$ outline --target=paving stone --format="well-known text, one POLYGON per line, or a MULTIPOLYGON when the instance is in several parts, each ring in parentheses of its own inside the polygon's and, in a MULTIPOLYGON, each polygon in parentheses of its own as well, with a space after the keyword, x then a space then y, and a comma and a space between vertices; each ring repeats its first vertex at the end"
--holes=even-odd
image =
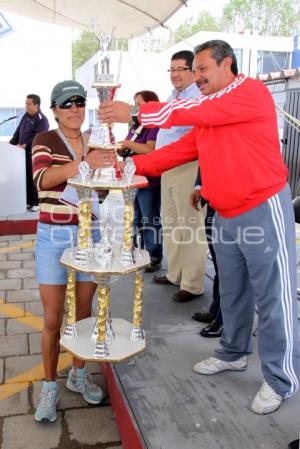
POLYGON ((34 256, 34 254, 32 253, 24 253, 18 252, 20 253, 14 253, 8 254, 8 260, 33 260, 34 256))
MULTIPOLYGON (((38 287, 35 276, 34 278, 24 278, 23 281, 23 288, 26 289, 33 289, 38 287)), ((1 283, 0 285, 1 287, 1 283)))
MULTIPOLYGON (((27 374, 26 376, 26 371, 42 363, 42 359, 41 355, 26 355, 28 356, 10 357, 6 358, 5 373, 5 381, 8 382, 12 378, 20 374, 19 381, 24 382, 28 381, 27 374), (22 373, 24 373, 24 377, 22 377, 22 373)), ((35 377, 33 374, 31 378, 32 381, 39 380, 41 377, 35 377)))
POLYGON ((17 247, 19 248, 16 251, 21 250, 19 249, 21 243, 22 243, 20 239, 12 239, 8 241, 9 248, 10 247, 18 246, 17 247))
POLYGON ((43 306, 41 302, 39 301, 33 301, 29 302, 26 302, 25 305, 25 311, 29 313, 38 316, 42 316, 44 312, 43 311, 43 306))
POLYGON ((2 384, 4 381, 4 360, 2 359, 0 359, 0 383, 2 384))
POLYGON ((0 258, 0 268, 1 270, 5 270, 21 268, 22 264, 22 261, 6 261, 8 260, 3 261, 2 262, 0 258))
MULTIPOLYGON (((22 302, 18 303, 14 303, 13 305, 9 304, 8 305, 11 309, 12 307, 11 313, 12 313, 14 318, 19 317, 23 317, 25 316, 24 303, 20 303, 22 302)), ((0 312, 0 318, 7 318, 8 316, 7 314, 3 313, 0 312)), ((8 315, 11 317, 12 317, 12 315, 8 315)))
POLYGON ((34 334, 29 334, 29 353, 32 354, 41 354, 41 333, 32 333, 34 334))
MULTIPOLYGON (((24 335, 11 335, 7 336, 2 336, 1 338, 0 353, 0 357, 16 356, 29 354, 28 353, 28 351, 27 338, 24 338, 24 335)), ((13 376, 8 376, 11 377, 13 376)))
POLYGON ((36 238, 36 234, 25 234, 21 236, 22 238, 22 240, 35 240, 36 238))
POLYGON ((22 252, 25 253, 29 253, 34 254, 35 250, 35 241, 33 245, 34 246, 31 246, 27 248, 22 248, 22 252))
POLYGON ((24 290, 26 289, 21 289, 17 291, 8 291, 7 294, 7 302, 17 302, 22 301, 26 302, 31 301, 29 302, 36 301, 40 301, 40 294, 38 289, 30 289, 24 290))
POLYGON ((4 241, 8 241, 12 240, 16 241, 17 240, 21 240, 21 236, 19 235, 10 235, 8 236, 0 236, 0 242, 4 241))
POLYGON ((3 440, 2 449, 52 449, 58 446, 61 436, 62 431, 61 418, 61 414, 58 413, 56 422, 49 425, 43 425, 34 421, 33 415, 9 417, 4 419, 3 428, 3 440))
POLYGON ((90 445, 98 443, 119 442, 120 438, 113 414, 112 408, 107 406, 108 407, 96 407, 85 409, 70 410, 65 412, 65 418, 69 428, 70 434, 70 439, 76 441, 81 444, 90 445))
POLYGON ((2 269, 0 272, 0 279, 6 279, 7 275, 6 277, 6 273, 2 272, 4 271, 2 269))
POLYGON ((31 268, 25 269, 19 268, 21 269, 18 269, 8 270, 7 274, 7 278, 11 279, 20 278, 33 278, 35 275, 35 270, 31 268))
MULTIPOLYGON (((29 408, 28 395, 28 391, 26 387, 25 389, 12 395, 7 398, 0 401, 0 417, 15 415, 23 415, 28 413, 30 406, 29 408)), ((15 446, 10 446, 14 449, 15 449, 15 446)))
POLYGON ((0 289, 3 290, 17 290, 21 288, 21 280, 19 279, 7 279, 3 280, 0 280, 0 289))
MULTIPOLYGON (((5 319, 0 319, 0 336, 4 336, 5 334, 5 319)), ((2 345, 2 340, 1 343, 2 345)))
POLYGON ((6 261, 8 256, 6 255, 8 254, 0 254, 0 261, 6 261))
MULTIPOLYGON (((23 261, 23 267, 26 268, 35 268, 35 260, 27 260, 23 261)), ((1 264, 0 266, 1 268, 1 264)))
POLYGON ((102 372, 101 367, 101 362, 86 362, 86 367, 88 371, 88 372, 92 373, 99 374, 102 372))
POLYGON ((27 334, 31 333, 40 332, 40 329, 34 329, 30 324, 31 318, 29 317, 24 317, 24 322, 28 321, 28 325, 22 322, 20 322, 12 318, 7 320, 7 335, 12 335, 27 334))
POLYGON ((5 239, 5 241, 1 241, 0 244, 0 248, 3 248, 8 247, 8 242, 6 240, 8 239, 5 239))

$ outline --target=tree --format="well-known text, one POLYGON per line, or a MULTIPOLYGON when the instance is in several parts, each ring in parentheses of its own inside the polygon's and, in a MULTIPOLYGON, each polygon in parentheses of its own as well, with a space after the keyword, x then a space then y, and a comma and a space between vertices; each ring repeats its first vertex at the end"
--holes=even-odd
POLYGON ((100 50, 100 42, 95 33, 88 31, 83 31, 77 40, 74 41, 72 45, 72 62, 73 76, 74 78, 75 70, 77 69, 91 57, 95 54, 100 50))
POLYGON ((224 31, 233 32, 240 32, 246 30, 263 35, 292 36, 299 31, 300 15, 300 4, 291 0, 229 0, 228 4, 225 5, 221 22, 224 31))
POLYGON ((174 37, 175 43, 185 39, 190 36, 200 31, 221 31, 221 28, 219 20, 211 15, 208 11, 204 11, 198 15, 196 22, 193 22, 191 17, 185 24, 181 24, 174 32, 174 37))
MULTIPOLYGON (((102 49, 101 42, 101 34, 93 31, 84 31, 80 34, 79 38, 74 41, 72 45, 72 62, 73 78, 75 74, 75 70, 79 68, 83 64, 90 58, 100 50, 102 49)), ((128 39, 118 38, 120 39, 113 38, 109 50, 113 49, 120 50, 128 50, 128 39)))

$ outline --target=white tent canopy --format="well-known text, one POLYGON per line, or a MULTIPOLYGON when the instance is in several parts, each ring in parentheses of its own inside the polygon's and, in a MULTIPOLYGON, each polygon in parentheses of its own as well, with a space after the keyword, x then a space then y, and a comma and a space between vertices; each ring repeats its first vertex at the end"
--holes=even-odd
POLYGON ((144 33, 158 26, 162 26, 166 20, 170 18, 181 6, 186 5, 188 0, 75 0, 0 0, 0 10, 3 10, 36 19, 62 25, 89 30, 92 30, 93 24, 98 24, 100 30, 106 32, 111 33, 114 29, 114 35, 117 37, 127 38, 136 36, 144 33))

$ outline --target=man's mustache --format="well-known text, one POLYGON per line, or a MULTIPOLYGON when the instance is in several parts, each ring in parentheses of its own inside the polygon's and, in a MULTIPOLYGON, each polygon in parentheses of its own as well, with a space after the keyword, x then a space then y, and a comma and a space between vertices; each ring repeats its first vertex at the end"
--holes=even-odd
POLYGON ((201 80, 196 80, 195 82, 198 88, 200 88, 202 84, 207 83, 208 83, 208 79, 203 79, 201 80))

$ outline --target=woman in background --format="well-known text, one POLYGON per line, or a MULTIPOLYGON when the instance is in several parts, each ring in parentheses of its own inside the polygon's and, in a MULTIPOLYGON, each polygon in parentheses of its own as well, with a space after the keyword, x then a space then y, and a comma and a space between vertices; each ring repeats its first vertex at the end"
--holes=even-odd
MULTIPOLYGON (((154 272, 161 268, 162 254, 162 238, 160 214, 161 198, 161 194, 160 177, 148 177, 149 187, 138 190, 135 202, 135 216, 134 221, 135 237, 140 233, 142 246, 149 252, 151 263, 145 270, 147 272, 154 272)), ((155 148, 156 139, 159 128, 145 128, 139 124, 137 118, 134 118, 134 124, 132 125, 126 138, 122 143, 122 151, 119 153, 124 157, 136 154, 146 154, 156 149, 155 148)), ((142 104, 151 101, 159 101, 157 94, 152 91, 145 90, 137 92, 134 96, 134 100, 137 108, 142 104)))

